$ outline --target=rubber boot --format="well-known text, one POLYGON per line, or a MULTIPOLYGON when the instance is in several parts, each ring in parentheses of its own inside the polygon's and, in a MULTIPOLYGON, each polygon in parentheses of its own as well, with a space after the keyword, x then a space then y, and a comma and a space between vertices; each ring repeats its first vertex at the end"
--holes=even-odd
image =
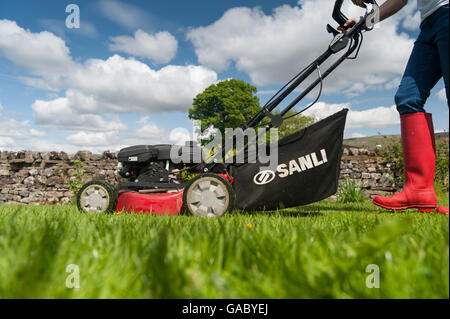
MULTIPOLYGON (((433 149, 436 156, 436 154, 435 133, 432 118, 432 114, 430 113, 425 113, 432 140, 433 149)), ((445 215, 449 215, 449 207, 440 206, 435 209, 437 213, 445 215)), ((419 209, 419 212, 429 213, 434 211, 433 209, 419 209)))
POLYGON ((401 135, 404 161, 405 187, 401 192, 392 196, 388 197, 375 196, 373 203, 381 207, 392 210, 402 210, 410 208, 418 208, 427 210, 436 208, 437 204, 437 200, 433 185, 435 169, 435 153, 433 145, 433 140, 427 117, 431 120, 431 116, 424 113, 409 113, 400 116, 401 122, 401 135))

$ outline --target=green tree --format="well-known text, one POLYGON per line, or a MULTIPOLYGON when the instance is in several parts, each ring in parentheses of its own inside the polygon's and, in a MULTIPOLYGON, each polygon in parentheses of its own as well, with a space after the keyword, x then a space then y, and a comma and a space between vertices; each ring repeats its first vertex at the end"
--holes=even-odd
POLYGON ((292 112, 289 112, 283 117, 288 118, 282 122, 284 123, 278 128, 278 133, 279 139, 290 135, 296 132, 301 129, 302 129, 311 125, 315 122, 315 118, 313 117, 300 115, 292 116, 296 113, 292 112))
POLYGON ((193 106, 189 111, 189 119, 194 120, 201 120, 201 130, 203 131, 212 125, 221 132, 224 137, 225 128, 236 128, 248 122, 261 108, 258 97, 256 96, 257 88, 241 80, 230 79, 210 86, 201 93, 196 96, 193 101, 193 106))

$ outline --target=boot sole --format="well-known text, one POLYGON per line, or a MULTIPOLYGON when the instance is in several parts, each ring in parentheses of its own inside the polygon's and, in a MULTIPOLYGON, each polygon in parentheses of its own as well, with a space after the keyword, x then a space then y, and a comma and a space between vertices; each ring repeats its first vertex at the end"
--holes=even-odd
POLYGON ((414 208, 419 209, 420 212, 426 212, 428 213, 434 211, 432 210, 437 208, 435 207, 437 206, 431 207, 428 205, 410 205, 398 207, 392 207, 373 201, 371 202, 376 205, 385 209, 392 210, 404 210, 414 208))

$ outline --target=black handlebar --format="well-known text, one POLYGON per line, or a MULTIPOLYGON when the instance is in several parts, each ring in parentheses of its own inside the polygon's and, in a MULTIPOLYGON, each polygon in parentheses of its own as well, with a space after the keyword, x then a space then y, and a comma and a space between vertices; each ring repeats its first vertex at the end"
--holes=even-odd
MULTIPOLYGON (((344 25, 348 19, 342 12, 341 9, 342 5, 344 0, 336 0, 332 16, 335 21, 342 27, 344 27, 344 25)), ((373 0, 364 0, 364 3, 371 4, 375 3, 374 2, 373 0)))

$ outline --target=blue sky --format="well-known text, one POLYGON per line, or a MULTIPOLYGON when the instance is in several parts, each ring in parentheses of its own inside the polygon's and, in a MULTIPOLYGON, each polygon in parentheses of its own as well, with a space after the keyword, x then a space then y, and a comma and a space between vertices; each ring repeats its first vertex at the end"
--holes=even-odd
MULTIPOLYGON (((192 126, 186 115, 193 97, 212 83, 229 78, 242 79, 257 86, 261 105, 286 81, 323 52, 331 40, 324 27, 331 22, 332 1, 314 0, 288 1, 180 1, 126 1, 109 0, 87 1, 49 1, 1 0, 0 6, 0 149, 64 150, 72 153, 78 149, 103 150, 116 150, 128 145, 179 141, 186 138, 192 126), (72 3, 78 5, 80 12, 80 28, 70 29, 66 27, 66 6, 72 3)), ((416 9, 416 1, 410 1, 407 7, 366 35, 358 60, 344 62, 336 72, 325 81, 321 102, 308 113, 320 119, 345 107, 350 108, 345 137, 399 133, 399 122, 393 98, 419 28, 420 18, 416 9)), ((442 79, 432 91, 426 109, 433 113, 436 131, 448 130, 448 109, 442 79)), ((363 11, 347 3, 345 9, 348 16, 359 16, 363 11)), ((309 103, 315 96, 309 96, 300 106, 309 103)))

